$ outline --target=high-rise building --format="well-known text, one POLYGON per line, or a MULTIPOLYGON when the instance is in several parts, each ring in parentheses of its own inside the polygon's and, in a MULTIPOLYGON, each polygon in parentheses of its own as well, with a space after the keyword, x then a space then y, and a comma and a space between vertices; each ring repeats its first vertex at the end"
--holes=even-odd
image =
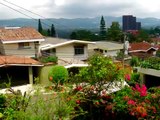
POLYGON ((123 18, 123 31, 134 30, 140 30, 141 28, 141 23, 140 22, 136 22, 136 17, 135 17, 131 15, 124 15, 123 18))

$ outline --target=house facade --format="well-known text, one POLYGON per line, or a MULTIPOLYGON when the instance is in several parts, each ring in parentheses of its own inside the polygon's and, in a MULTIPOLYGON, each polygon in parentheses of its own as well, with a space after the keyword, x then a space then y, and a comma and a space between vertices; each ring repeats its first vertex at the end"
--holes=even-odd
POLYGON ((42 41, 42 46, 41 44, 40 49, 42 56, 52 56, 52 55, 56 56, 60 59, 65 59, 65 60, 69 59, 86 60, 88 57, 88 44, 92 44, 92 42, 77 40, 64 40, 64 39, 62 40, 58 38, 46 38, 44 45, 42 41), (48 44, 47 42, 48 40, 48 44), (56 41, 58 42, 55 42, 56 41))
POLYGON ((148 57, 155 56, 157 49, 158 51, 158 47, 156 47, 156 46, 151 44, 147 42, 141 42, 137 43, 130 43, 129 45, 128 54, 132 56, 136 56, 143 59, 148 57))
POLYGON ((111 42, 102 41, 98 41, 93 44, 89 44, 89 54, 91 55, 95 53, 95 52, 99 52, 103 54, 105 56, 109 56, 113 57, 117 56, 117 53, 121 51, 123 48, 123 44, 111 42))
POLYGON ((30 27, 6 27, 4 28, 0 28, 0 54, 3 55, 14 55, 18 56, 33 57, 37 57, 38 55, 38 50, 40 42, 44 41, 44 39, 42 35, 37 31, 34 28, 30 27))

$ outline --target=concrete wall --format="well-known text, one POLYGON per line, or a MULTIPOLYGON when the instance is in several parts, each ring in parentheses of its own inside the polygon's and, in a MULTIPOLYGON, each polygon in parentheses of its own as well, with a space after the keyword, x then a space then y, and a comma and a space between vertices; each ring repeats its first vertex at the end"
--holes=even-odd
POLYGON ((35 46, 34 42, 30 43, 29 42, 29 47, 25 48, 19 48, 19 47, 18 43, 3 44, 4 50, 5 50, 4 54, 7 55, 13 55, 22 56, 35 57, 36 49, 35 51, 35 46))
POLYGON ((108 50, 108 51, 104 53, 104 55, 109 56, 117 56, 117 52, 121 51, 119 50, 108 50))
POLYGON ((39 67, 37 68, 38 72, 38 76, 39 78, 40 84, 48 86, 46 85, 49 85, 53 83, 51 82, 50 82, 48 78, 48 74, 50 70, 53 66, 54 65, 45 65, 47 66, 39 67))
POLYGON ((88 56, 87 45, 84 46, 84 54, 82 55, 75 55, 74 52, 74 46, 77 45, 84 45, 82 44, 70 44, 68 45, 67 45, 59 47, 56 48, 56 56, 59 58, 71 58, 86 59, 88 56))

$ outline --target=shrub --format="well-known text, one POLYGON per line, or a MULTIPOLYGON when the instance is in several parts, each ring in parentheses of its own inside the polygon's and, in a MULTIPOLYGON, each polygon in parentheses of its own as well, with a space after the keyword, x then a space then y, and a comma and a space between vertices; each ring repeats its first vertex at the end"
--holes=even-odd
POLYGON ((41 58, 41 62, 45 63, 52 62, 57 63, 58 59, 56 56, 47 56, 49 57, 45 57, 41 58))
POLYGON ((138 66, 139 64, 139 62, 138 57, 134 56, 133 56, 130 62, 130 65, 133 66, 138 66))
POLYGON ((52 67, 49 73, 49 76, 48 77, 50 81, 56 84, 56 88, 57 88, 59 84, 63 84, 67 79, 68 77, 68 73, 67 69, 63 66, 59 66, 57 65, 53 67, 52 67))
POLYGON ((153 69, 160 70, 160 58, 158 57, 153 57, 149 58, 141 62, 141 67, 144 68, 148 68, 153 69))
POLYGON ((5 103, 6 99, 5 95, 1 94, 0 95, 0 113, 3 113, 5 107, 5 103))

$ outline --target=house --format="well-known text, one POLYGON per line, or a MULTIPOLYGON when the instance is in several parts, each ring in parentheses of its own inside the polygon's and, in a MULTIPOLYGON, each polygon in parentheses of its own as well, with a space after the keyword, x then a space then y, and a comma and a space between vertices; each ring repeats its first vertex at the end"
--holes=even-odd
POLYGON ((124 45, 119 43, 112 42, 102 41, 97 41, 93 44, 89 44, 89 49, 88 47, 89 51, 89 52, 91 55, 95 53, 95 52, 99 52, 105 55, 105 56, 109 56, 113 57, 118 55, 116 54, 122 50, 124 45))
POLYGON ((17 85, 28 84, 33 84, 34 72, 35 67, 43 66, 42 64, 35 60, 30 57, 32 57, 34 58, 38 56, 39 50, 39 43, 45 40, 41 34, 35 29, 31 27, 3 27, 5 28, 0 28, 0 81, 1 83, 6 82, 10 82, 7 80, 11 80, 11 86, 17 85))
POLYGON ((22 56, 33 57, 37 57, 38 53, 38 49, 40 42, 44 41, 45 40, 41 34, 35 29, 31 27, 3 27, 5 28, 0 28, 0 54, 3 55, 11 55, 22 56))
POLYGON ((33 77, 34 75, 33 70, 35 67, 44 66, 41 63, 31 58, 22 56, 8 56, 4 55, 6 56, 0 56, 0 82, 1 84, 5 82, 6 83, 11 82, 11 86, 14 86, 26 84, 33 84, 33 77), (9 81, 10 80, 12 81, 9 81))
POLYGON ((154 56, 155 55, 157 50, 158 50, 158 46, 157 48, 156 46, 151 44, 147 42, 140 42, 138 43, 130 43, 129 45, 128 54, 132 56, 136 56, 143 59, 149 57, 154 56))
POLYGON ((40 46, 40 49, 42 56, 49 56, 54 55, 52 56, 57 56, 59 60, 58 61, 60 65, 64 65, 65 67, 64 63, 66 62, 68 64, 81 64, 85 63, 82 61, 85 60, 88 58, 88 44, 93 44, 93 42, 77 40, 69 40, 57 38, 53 38, 47 37, 45 40, 45 42, 43 41, 40 46))
POLYGON ((154 44, 158 44, 159 46, 160 42, 160 37, 154 37, 156 38, 151 38, 151 40, 154 44))

